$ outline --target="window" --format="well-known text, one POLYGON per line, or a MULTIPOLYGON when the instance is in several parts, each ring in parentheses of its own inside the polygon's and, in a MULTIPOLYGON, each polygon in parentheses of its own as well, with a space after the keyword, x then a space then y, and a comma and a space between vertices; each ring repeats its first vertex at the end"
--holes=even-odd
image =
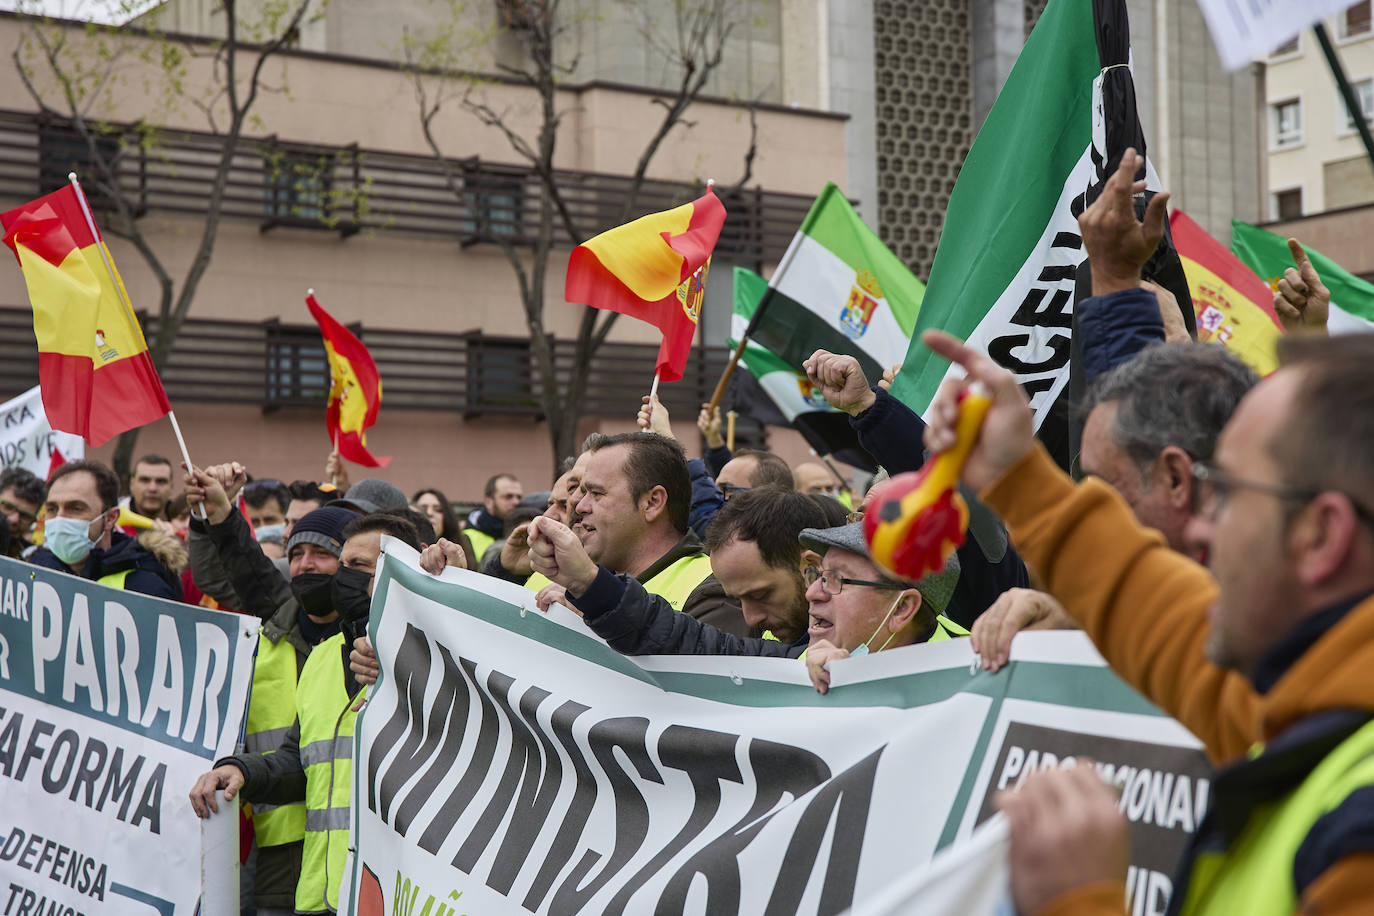
POLYGON ((272 321, 267 330, 267 358, 266 401, 269 406, 281 406, 285 404, 324 403, 332 386, 328 360, 318 328, 284 326, 272 321))
POLYGON ((532 376, 530 343, 527 339, 491 337, 478 333, 467 338, 467 415, 478 415, 491 408, 525 408, 535 411, 539 403, 534 391, 534 380, 532 376))
POLYGON ((1270 58, 1279 58, 1297 54, 1300 50, 1300 34, 1295 36, 1287 42, 1273 49, 1270 53, 1270 58))
POLYGON ((489 168, 480 167, 466 173, 464 180, 467 200, 472 217, 464 222, 470 242, 488 241, 500 238, 515 240, 524 237, 524 176, 518 173, 496 171, 489 168))
MULTIPOLYGON (((1374 78, 1368 78, 1352 82, 1351 87, 1359 103, 1360 108, 1367 123, 1374 122, 1374 78)), ((1352 132, 1356 130, 1356 124, 1354 118, 1350 114, 1343 95, 1337 90, 1337 109, 1340 114, 1343 132, 1352 132)))
MULTIPOLYGON (((39 127, 38 196, 48 194, 69 184, 68 174, 75 171, 93 210, 112 210, 113 206, 97 186, 100 172, 86 138, 70 125, 62 122, 41 122, 39 127)), ((120 139, 108 134, 95 134, 94 139, 95 153, 113 171, 118 172, 118 159, 120 152, 120 139)))
POLYGON ((1278 148, 1294 146, 1299 144, 1303 141, 1301 102, 1298 98, 1271 104, 1272 146, 1278 148))
POLYGON ((1271 217, 1276 220, 1290 220, 1300 218, 1303 214, 1303 198, 1302 191, 1300 187, 1273 192, 1271 196, 1271 217))
POLYGON ((264 159, 265 214, 270 224, 284 222, 299 225, 323 224, 329 215, 329 200, 332 181, 332 157, 302 152, 274 151, 264 159))
POLYGON ((1346 9, 1339 18, 1339 33, 1341 38, 1354 38, 1369 35, 1374 24, 1371 18, 1371 0, 1363 0, 1346 9))

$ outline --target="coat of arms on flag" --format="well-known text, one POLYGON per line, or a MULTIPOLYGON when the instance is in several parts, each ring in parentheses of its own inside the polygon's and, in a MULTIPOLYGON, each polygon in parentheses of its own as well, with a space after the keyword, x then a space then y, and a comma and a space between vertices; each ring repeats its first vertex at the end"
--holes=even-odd
POLYGON ((814 387, 805 375, 797 375, 797 383, 801 397, 806 404, 818 410, 826 410, 831 407, 824 396, 814 387))
POLYGON ((850 339, 857 339, 863 336, 878 305, 878 300, 883 299, 883 291, 877 279, 869 270, 859 270, 840 318, 840 328, 850 339))
POLYGON ((706 261, 684 281, 677 289, 677 296, 687 318, 695 324, 699 322, 701 306, 710 267, 710 256, 706 261))

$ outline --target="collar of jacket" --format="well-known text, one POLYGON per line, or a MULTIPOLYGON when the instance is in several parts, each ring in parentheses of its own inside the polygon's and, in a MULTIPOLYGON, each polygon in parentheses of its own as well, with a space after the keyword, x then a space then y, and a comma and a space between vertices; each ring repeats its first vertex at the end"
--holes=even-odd
POLYGON ((679 560, 705 553, 704 543, 694 533, 689 530, 676 545, 643 572, 634 578, 643 585, 679 560))
POLYGON ((1368 675, 1374 668, 1374 596, 1363 599, 1342 613, 1332 613, 1332 620, 1313 623, 1312 629, 1321 629, 1320 633, 1296 632, 1290 637, 1297 643, 1306 641, 1306 648, 1290 652, 1294 657, 1260 698, 1258 710, 1261 717, 1256 733, 1269 744, 1291 727, 1316 713, 1332 710, 1361 710, 1374 715, 1374 679, 1368 675))

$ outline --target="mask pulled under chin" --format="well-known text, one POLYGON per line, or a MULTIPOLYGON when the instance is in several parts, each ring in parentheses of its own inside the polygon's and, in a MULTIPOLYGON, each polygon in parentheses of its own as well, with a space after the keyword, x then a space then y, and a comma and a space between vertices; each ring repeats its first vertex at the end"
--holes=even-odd
POLYGON ((334 611, 332 592, 333 575, 320 573, 300 573, 292 578, 290 583, 292 591, 304 611, 309 615, 315 617, 327 617, 334 611))

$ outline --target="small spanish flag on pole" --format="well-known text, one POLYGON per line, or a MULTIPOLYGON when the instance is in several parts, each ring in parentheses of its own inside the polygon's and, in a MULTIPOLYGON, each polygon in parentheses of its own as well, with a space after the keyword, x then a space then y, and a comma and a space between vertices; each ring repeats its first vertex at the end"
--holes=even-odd
POLYGON ((366 347, 355 335, 323 309, 309 289, 305 302, 320 328, 330 368, 331 382, 326 418, 331 441, 341 457, 356 464, 371 467, 383 467, 390 463, 391 457, 374 457, 367 449, 365 431, 376 423, 382 397, 381 381, 375 362, 366 347))
POLYGON ((90 214, 74 175, 70 185, 0 215, 4 243, 15 253, 26 281, 34 314, 34 326, 39 354, 39 378, 44 409, 53 429, 82 436, 91 446, 98 446, 128 429, 141 426, 169 413, 171 408, 123 286, 90 214))
POLYGON ((676 381, 682 377, 697 326, 710 257, 725 220, 725 210, 709 185, 705 194, 693 202, 665 212, 651 214, 598 235, 574 249, 570 257, 564 294, 567 301, 615 311, 657 326, 664 334, 657 360, 655 381, 676 381))

